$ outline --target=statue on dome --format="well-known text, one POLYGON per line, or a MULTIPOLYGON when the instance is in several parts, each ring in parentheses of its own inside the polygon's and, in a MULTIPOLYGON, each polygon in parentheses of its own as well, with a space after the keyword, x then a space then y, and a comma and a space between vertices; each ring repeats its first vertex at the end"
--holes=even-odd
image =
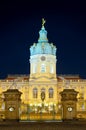
POLYGON ((44 25, 46 22, 46 21, 43 17, 42 20, 42 27, 44 27, 44 25))

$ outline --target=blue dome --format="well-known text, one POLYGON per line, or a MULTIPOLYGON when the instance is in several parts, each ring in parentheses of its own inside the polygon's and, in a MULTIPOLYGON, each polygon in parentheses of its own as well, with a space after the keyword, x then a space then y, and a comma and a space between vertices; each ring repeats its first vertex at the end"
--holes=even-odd
POLYGON ((42 26, 41 30, 39 32, 39 36, 38 43, 34 43, 30 48, 30 53, 32 57, 32 55, 41 54, 47 54, 56 55, 56 47, 52 44, 54 43, 48 43, 47 35, 47 31, 46 31, 44 26, 42 26))

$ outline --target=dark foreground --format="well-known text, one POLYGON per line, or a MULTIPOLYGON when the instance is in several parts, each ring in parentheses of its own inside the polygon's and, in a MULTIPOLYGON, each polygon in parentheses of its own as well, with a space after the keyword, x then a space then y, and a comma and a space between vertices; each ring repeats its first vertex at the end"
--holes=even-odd
POLYGON ((86 130, 86 121, 85 120, 83 121, 70 121, 56 122, 7 122, 9 121, 5 122, 7 121, 1 122, 0 123, 0 130, 86 130))

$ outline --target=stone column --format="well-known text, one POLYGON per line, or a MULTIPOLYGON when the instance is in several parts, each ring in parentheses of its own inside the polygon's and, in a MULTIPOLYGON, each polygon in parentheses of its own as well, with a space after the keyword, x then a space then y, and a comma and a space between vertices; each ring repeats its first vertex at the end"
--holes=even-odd
POLYGON ((65 89, 59 94, 61 94, 61 98, 62 108, 62 116, 63 120, 66 119, 76 119, 76 115, 77 111, 76 109, 77 97, 78 92, 77 92, 73 89, 65 89))
POLYGON ((3 92, 5 99, 4 97, 5 105, 5 119, 8 120, 17 120, 15 121, 19 120, 19 115, 20 105, 21 99, 20 98, 22 93, 17 89, 8 89, 7 91, 3 92))

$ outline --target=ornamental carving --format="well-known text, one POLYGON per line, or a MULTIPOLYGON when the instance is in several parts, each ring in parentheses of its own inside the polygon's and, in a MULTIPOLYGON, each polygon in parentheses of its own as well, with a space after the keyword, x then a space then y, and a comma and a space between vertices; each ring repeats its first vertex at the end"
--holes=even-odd
POLYGON ((61 101, 69 101, 67 100, 77 101, 77 93, 79 92, 77 92, 72 89, 65 89, 60 93, 62 98, 61 97, 61 101))

